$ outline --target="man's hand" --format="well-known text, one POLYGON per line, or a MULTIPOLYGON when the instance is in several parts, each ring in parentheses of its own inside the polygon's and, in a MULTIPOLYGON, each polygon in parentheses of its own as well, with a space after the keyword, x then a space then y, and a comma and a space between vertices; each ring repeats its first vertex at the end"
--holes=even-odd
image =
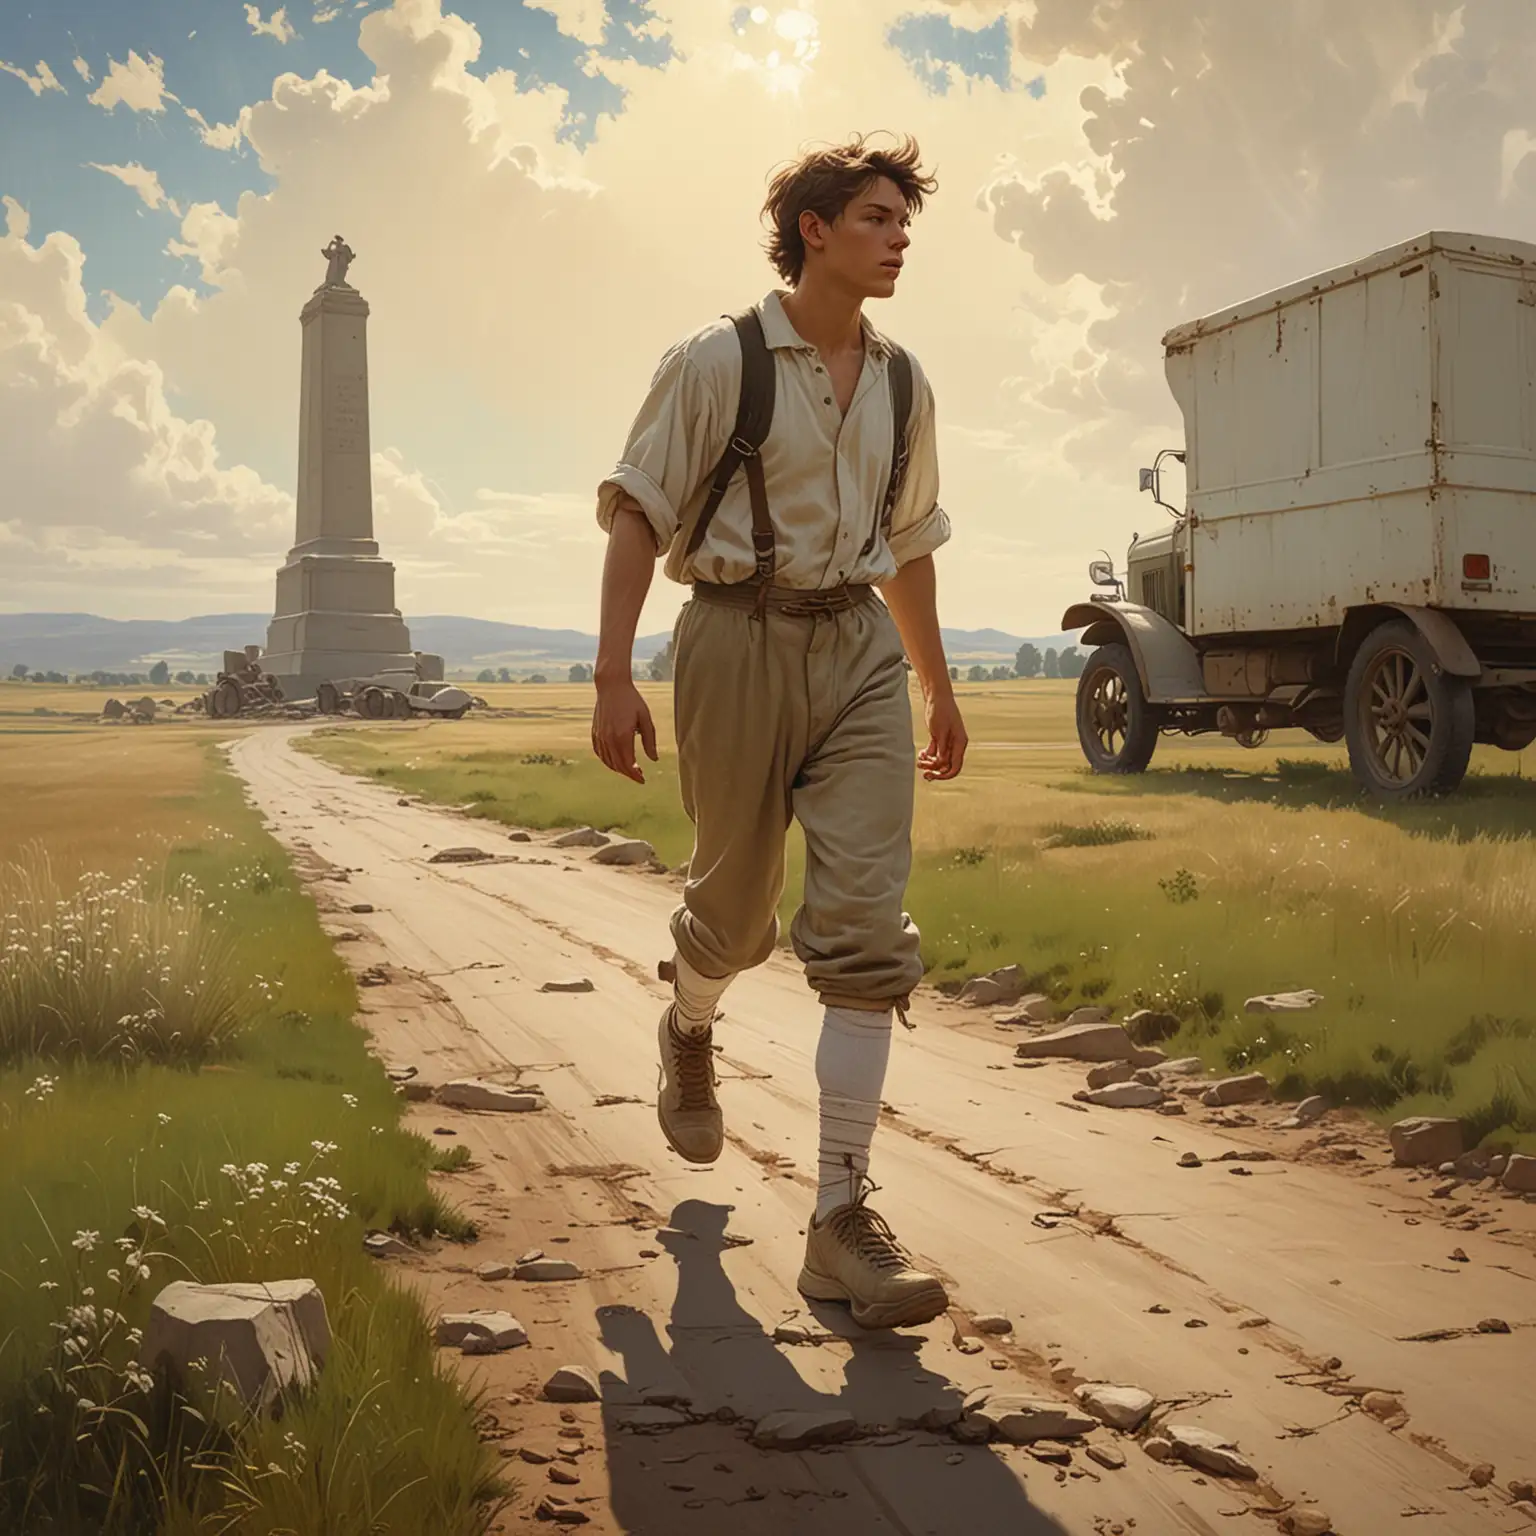
POLYGON ((592 728, 593 751, 609 769, 638 783, 645 783, 644 774, 636 759, 635 739, 638 735, 648 758, 654 762, 658 760, 655 728, 648 706, 632 680, 598 685, 592 728))
POLYGON ((925 780, 951 780, 962 771, 968 739, 953 691, 945 659, 936 606, 936 580, 932 555, 925 555, 907 562, 881 588, 921 687, 925 703, 925 717, 930 737, 928 745, 917 757, 925 780))
POLYGON ((621 495, 615 513, 604 564, 599 645, 595 668, 596 701, 592 729, 593 751, 609 769, 643 785, 645 777, 636 760, 635 738, 638 734, 651 761, 657 761, 655 728, 648 707, 632 681, 631 662, 635 630, 652 579, 657 553, 656 541, 644 511, 630 496, 621 495))
POLYGON ((952 780, 962 771, 968 743, 968 736, 954 694, 946 689, 927 700, 925 712, 930 738, 929 744, 919 755, 917 760, 925 781, 952 780))

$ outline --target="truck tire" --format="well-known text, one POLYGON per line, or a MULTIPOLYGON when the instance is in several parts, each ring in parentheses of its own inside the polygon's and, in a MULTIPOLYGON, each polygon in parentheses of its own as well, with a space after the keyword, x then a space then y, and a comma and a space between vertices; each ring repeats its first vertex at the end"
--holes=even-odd
POLYGON ((1152 757, 1158 739, 1158 722, 1153 707, 1147 701, 1132 654, 1125 644, 1116 642, 1098 646, 1089 657, 1079 681, 1076 698, 1076 714, 1079 739, 1085 757, 1094 773, 1127 774, 1144 772, 1152 757))
POLYGON ((225 677, 212 689, 208 696, 208 714, 215 718, 232 718, 241 714, 243 707, 243 696, 239 684, 233 678, 225 677))
POLYGON ((1344 690, 1344 727, 1351 769, 1358 782, 1379 800, 1391 803, 1453 792, 1466 773, 1474 738, 1474 708, 1470 680, 1443 672, 1435 654, 1416 626, 1403 619, 1383 623, 1368 634, 1352 661, 1344 690))

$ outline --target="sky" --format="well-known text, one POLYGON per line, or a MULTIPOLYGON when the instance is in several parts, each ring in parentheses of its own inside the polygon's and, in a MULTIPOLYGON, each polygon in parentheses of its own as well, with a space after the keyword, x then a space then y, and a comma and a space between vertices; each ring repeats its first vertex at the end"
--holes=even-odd
MULTIPOLYGON (((397 568, 400 608, 595 631, 603 541, 592 508, 658 360, 673 341, 778 285, 761 249, 760 203, 771 171, 807 146, 877 129, 915 134, 941 188, 918 219, 896 298, 870 307, 876 324, 916 351, 936 389, 943 500, 955 533, 938 557, 943 622, 1045 635, 1086 588, 1086 563, 1164 516, 1136 491, 1136 468, 1182 435, 1162 374, 1161 335, 1176 324, 1436 227, 1536 240, 1536 8, 1528 1, 1240 0, 807 0, 751 7, 728 0, 375 0, 5 0, 0 38, 0 611, 87 611, 118 618, 271 611, 274 571, 293 540, 301 306, 325 274, 320 248, 339 230, 357 254, 349 278, 367 297, 376 535, 397 568)), ((642 628, 667 626, 684 593, 658 576, 642 628)))

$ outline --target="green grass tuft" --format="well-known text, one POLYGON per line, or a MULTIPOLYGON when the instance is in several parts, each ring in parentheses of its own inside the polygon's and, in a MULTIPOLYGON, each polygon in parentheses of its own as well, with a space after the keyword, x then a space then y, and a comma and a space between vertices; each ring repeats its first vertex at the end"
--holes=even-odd
POLYGON ((1155 834, 1129 820, 1100 818, 1085 824, 1058 821, 1049 823, 1042 829, 1045 835, 1039 844, 1043 848, 1067 848, 1108 846, 1132 842, 1153 840, 1155 834))

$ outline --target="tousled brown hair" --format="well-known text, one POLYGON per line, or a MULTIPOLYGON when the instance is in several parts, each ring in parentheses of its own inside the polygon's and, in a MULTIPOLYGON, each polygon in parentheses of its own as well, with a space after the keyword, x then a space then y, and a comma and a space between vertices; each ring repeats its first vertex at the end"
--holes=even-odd
POLYGON ((900 189, 912 215, 921 210, 924 198, 937 192, 937 179, 921 171, 918 142, 910 135, 900 138, 893 149, 873 148, 867 135, 856 135, 844 144, 813 149, 779 170, 771 180, 762 216, 770 232, 764 246, 774 268, 791 287, 800 283, 807 253, 799 225, 801 213, 810 210, 829 223, 840 217, 851 201, 877 179, 887 177, 900 189))

